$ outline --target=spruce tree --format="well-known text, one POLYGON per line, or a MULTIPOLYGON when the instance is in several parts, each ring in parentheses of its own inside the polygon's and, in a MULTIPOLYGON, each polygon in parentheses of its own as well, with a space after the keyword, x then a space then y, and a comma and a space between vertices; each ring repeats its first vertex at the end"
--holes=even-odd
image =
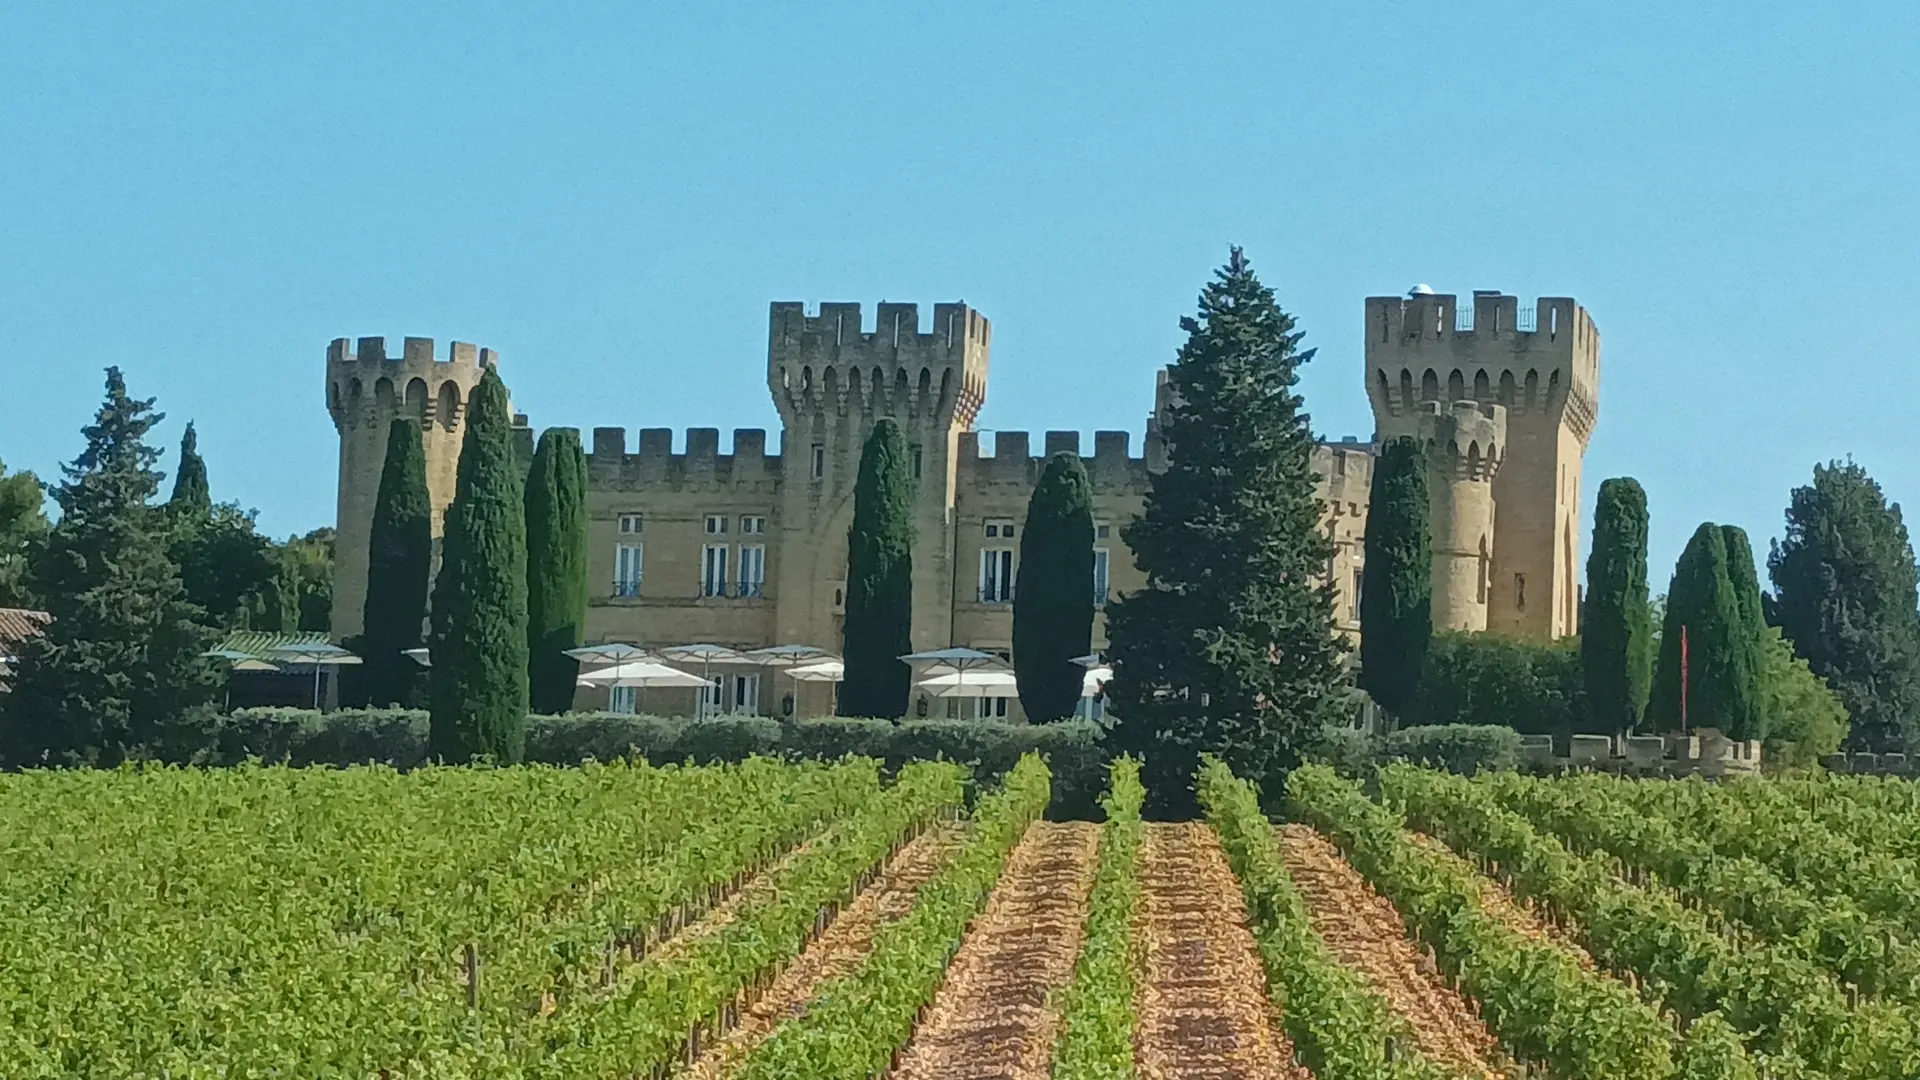
POLYGON ((913 505, 913 481, 904 438, 896 421, 880 419, 864 444, 854 494, 853 520, 849 531, 847 583, 843 637, 844 674, 840 694, 841 711, 854 717, 899 718, 907 713, 912 671, 897 658, 911 652, 913 505))
POLYGON ((429 751, 436 759, 460 763, 483 755, 498 763, 515 763, 522 759, 529 702, 527 678, 527 583, 523 477, 514 452, 508 393, 496 370, 489 368, 469 398, 454 499, 445 516, 441 565, 433 591, 429 751))
POLYGON ((170 533, 163 509, 149 504, 160 488, 161 475, 153 469, 160 452, 144 441, 162 415, 152 412, 153 401, 130 398, 118 368, 107 368, 105 399, 93 423, 83 429, 87 445, 53 491, 62 515, 29 567, 27 586, 53 617, 44 634, 22 644, 8 694, 0 696, 0 757, 11 764, 111 765, 145 757, 184 759, 200 744, 224 684, 225 671, 201 654, 212 646, 214 633, 199 624, 169 551, 170 533))
POLYGON ((571 710, 579 663, 564 652, 582 645, 587 605, 587 553, 586 464, 578 430, 554 427, 541 435, 526 485, 525 504, 528 544, 529 679, 531 706, 538 713, 559 714, 571 710))
POLYGON ((1920 614, 1915 613, 1920 576, 1899 504, 1889 504, 1879 485, 1858 465, 1848 460, 1815 467, 1812 485, 1795 488, 1787 511, 1785 538, 1774 545, 1768 561, 1778 624, 1799 657, 1841 697, 1851 718, 1849 748, 1879 752, 1908 750, 1920 736, 1920 614))
POLYGON ((179 452, 179 460, 169 505, 179 508, 197 510, 204 513, 211 510, 212 504, 205 461, 197 451, 197 436, 194 424, 190 422, 186 425, 179 452))
POLYGON ((1094 612, 1093 551, 1094 529, 1091 484, 1079 455, 1064 450, 1049 457, 1030 500, 1021 537, 1013 607, 1012 650, 1020 700, 1030 722, 1070 718, 1080 700, 1085 672, 1073 659, 1090 653, 1094 612))
POLYGON ((423 645, 432 560, 431 501, 427 486, 423 434, 418 420, 402 417, 391 421, 380 481, 370 525, 366 595, 359 648, 363 659, 360 696, 373 706, 417 705, 420 695, 423 669, 403 653, 423 645))
POLYGON ((1388 714, 1399 717, 1410 707, 1417 693, 1433 629, 1431 607, 1432 586, 1431 513, 1425 452, 1415 439, 1402 437, 1387 441, 1375 463, 1371 480, 1359 612, 1361 627, 1359 684, 1388 714))
POLYGON ((1115 751, 1142 755, 1151 808, 1157 815, 1185 817, 1194 813, 1193 778, 1201 753, 1213 753, 1276 800, 1287 770, 1329 721, 1344 719, 1348 706, 1341 644, 1333 631, 1334 589, 1326 574, 1333 546, 1321 528, 1309 417, 1294 387, 1311 352, 1298 349, 1301 335, 1237 248, 1199 297, 1198 317, 1181 320, 1187 339, 1170 371, 1174 399, 1162 424, 1169 463, 1150 479, 1143 515, 1122 531, 1147 582, 1108 608, 1115 751))
POLYGON ((1686 722, 1689 729, 1714 728, 1730 739, 1740 740, 1765 737, 1764 707, 1760 684, 1758 639, 1742 611, 1742 603, 1730 572, 1725 530, 1711 522, 1700 525, 1678 561, 1670 588, 1648 713, 1655 731, 1679 730, 1681 720, 1681 639, 1683 626, 1687 643, 1686 690, 1686 722))
POLYGON ((1601 483, 1596 504, 1592 547, 1587 564, 1587 591, 1580 638, 1581 655, 1591 719, 1597 732, 1625 732, 1637 729, 1645 712, 1651 687, 1654 639, 1648 580, 1648 510, 1645 492, 1634 478, 1612 478, 1601 483))

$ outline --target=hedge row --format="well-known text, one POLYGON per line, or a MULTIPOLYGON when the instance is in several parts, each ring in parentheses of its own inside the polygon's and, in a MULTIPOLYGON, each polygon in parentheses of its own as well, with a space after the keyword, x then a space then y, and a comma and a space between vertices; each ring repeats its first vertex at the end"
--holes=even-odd
MULTIPOLYGON (((638 756, 652 763, 738 761, 753 755, 829 759, 850 754, 880 759, 891 773, 912 760, 946 760, 971 765, 979 782, 994 780, 1009 772, 1024 754, 1032 752, 1046 758, 1053 775, 1053 817, 1085 818, 1098 815, 1096 800, 1105 783, 1106 757, 1098 725, 1083 721, 1028 725, 985 721, 894 721, 839 718, 788 722, 762 717, 679 718, 592 713, 529 717, 525 757, 528 762, 558 765, 638 756)), ((409 710, 343 710, 329 713, 277 708, 238 710, 217 720, 208 748, 195 758, 196 764, 233 765, 251 758, 296 765, 387 764, 404 770, 427 761, 427 713, 409 710)))

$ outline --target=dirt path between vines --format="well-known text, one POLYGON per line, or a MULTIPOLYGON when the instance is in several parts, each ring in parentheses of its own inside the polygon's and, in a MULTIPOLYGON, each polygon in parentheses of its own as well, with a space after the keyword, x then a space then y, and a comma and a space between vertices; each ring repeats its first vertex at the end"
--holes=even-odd
POLYGON ((1083 933, 1087 904, 1095 875, 1100 829, 1096 824, 1035 822, 1015 848, 981 915, 973 922, 926 1017, 903 1052, 895 1080, 1046 1080, 1059 1020, 1053 997, 1070 981, 1083 933))
POLYGON ((1377 894, 1331 842, 1304 824, 1289 824, 1277 830, 1283 864, 1308 905, 1311 926, 1342 964, 1358 972, 1412 1027, 1419 1051, 1428 1059, 1461 1075, 1494 1078, 1503 1075, 1488 1063, 1497 1059, 1496 1042, 1462 997, 1446 984, 1409 935, 1394 905, 1377 894))
POLYGON ((1569 952, 1585 970, 1598 972, 1599 968, 1579 941, 1565 928, 1552 924, 1530 906, 1519 902, 1501 882, 1479 871, 1478 867, 1456 853, 1442 841, 1425 833, 1408 829, 1407 834, 1417 843, 1480 879, 1482 910, 1522 934, 1551 942, 1569 952))
POLYGON ((805 1005, 826 982, 850 974, 870 953, 873 935, 879 927, 908 913, 919 890, 944 866, 965 835, 965 823, 940 823, 906 845, 890 860, 879 877, 837 916, 825 933, 798 956, 750 1008, 742 1010, 738 1025, 718 1042, 711 1043, 692 1067, 676 1075, 692 1080, 718 1080, 771 1032, 779 1022, 802 1012, 805 1005))
POLYGON ((1133 930, 1145 953, 1136 991, 1135 1059, 1140 1080, 1306 1080, 1311 1074, 1293 1062, 1291 1045, 1275 1024, 1264 974, 1249 930, 1241 891, 1213 831, 1202 823, 1147 824, 1140 853, 1140 896, 1133 930))

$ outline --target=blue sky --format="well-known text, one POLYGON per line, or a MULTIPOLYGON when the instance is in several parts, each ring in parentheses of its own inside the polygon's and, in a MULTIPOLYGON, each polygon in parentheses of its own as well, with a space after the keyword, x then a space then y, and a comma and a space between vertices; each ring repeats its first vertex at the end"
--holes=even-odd
POLYGON ((76 453, 109 363, 170 414, 160 439, 197 420, 216 498, 258 508, 262 528, 279 535, 332 522, 336 442, 323 406, 324 347, 333 336, 452 337, 500 349, 517 405, 541 425, 778 427, 764 387, 766 312, 770 299, 972 302, 995 322, 986 430, 1145 428, 1155 369, 1170 359, 1200 284, 1239 242, 1320 351, 1303 382, 1317 428, 1332 436, 1372 431, 1361 380, 1362 298, 1412 286, 1578 297, 1603 332, 1600 425, 1587 459, 1585 505, 1605 476, 1637 475, 1650 491, 1656 591, 1693 526, 1709 518, 1777 536, 1788 494, 1817 461, 1853 454, 1900 500, 1920 500, 1914 405, 1920 394, 1920 4, 1890 3, 1409 3, 872 5, 824 0, 810 4, 13 4, 0 11, 0 461, 50 474, 76 453))

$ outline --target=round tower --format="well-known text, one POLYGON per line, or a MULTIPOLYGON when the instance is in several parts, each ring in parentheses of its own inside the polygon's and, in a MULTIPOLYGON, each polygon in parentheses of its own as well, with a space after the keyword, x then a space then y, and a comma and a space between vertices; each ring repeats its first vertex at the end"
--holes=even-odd
POLYGON ((340 440, 331 635, 336 641, 359 634, 363 626, 370 526, 384 464, 389 428, 394 417, 406 416, 422 428, 434 538, 440 537, 444 512, 453 497, 468 398, 486 370, 498 361, 494 351, 454 341, 445 360, 436 358, 434 339, 406 337, 400 357, 388 357, 384 337, 363 337, 351 349, 349 338, 334 339, 327 350, 326 401, 340 440))
POLYGON ((1414 436, 1424 449, 1427 462, 1432 546, 1432 616, 1435 629, 1481 631, 1487 628, 1495 517, 1494 479, 1507 446, 1507 418, 1504 406, 1459 400, 1450 403, 1428 402, 1419 410, 1414 436))

